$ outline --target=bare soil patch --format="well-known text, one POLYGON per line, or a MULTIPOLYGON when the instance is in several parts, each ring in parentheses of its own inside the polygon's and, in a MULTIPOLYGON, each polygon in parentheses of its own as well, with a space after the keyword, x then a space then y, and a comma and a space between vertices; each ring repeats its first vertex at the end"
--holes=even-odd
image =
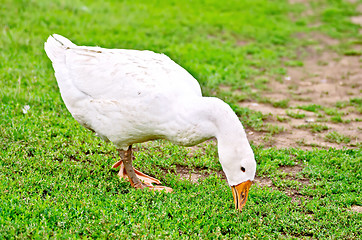
POLYGON ((276 188, 275 187, 273 184, 271 179, 267 178, 259 177, 255 177, 254 182, 257 186, 262 187, 269 187, 274 188, 272 187, 276 188))
POLYGON ((293 166, 282 166, 281 169, 283 172, 290 173, 294 176, 298 173, 302 171, 303 168, 301 166, 297 165, 293 166))
POLYGON ((354 108, 345 107, 341 109, 336 109, 337 103, 348 102, 353 98, 361 98, 362 86, 362 62, 360 56, 348 56, 340 55, 327 49, 326 46, 336 45, 339 41, 320 34, 315 34, 314 38, 321 44, 316 47, 318 50, 311 48, 306 49, 308 56, 304 59, 302 67, 287 67, 287 73, 282 80, 270 79, 269 86, 270 90, 262 93, 264 97, 271 102, 288 101, 288 105, 287 109, 275 107, 271 104, 256 102, 241 102, 240 106, 254 110, 270 116, 266 121, 272 124, 284 127, 284 131, 278 134, 271 136, 264 132, 258 132, 251 130, 247 130, 248 137, 255 145, 274 146, 279 148, 290 147, 300 147, 304 149, 321 148, 327 148, 331 147, 338 148, 359 146, 362 137, 361 124, 361 113, 354 108), (341 115, 340 119, 334 120, 333 115, 328 115, 323 111, 305 111, 297 108, 300 106, 310 105, 312 104, 319 105, 325 108, 331 108, 339 111, 341 115), (334 131, 350 139, 349 143, 337 143, 326 139, 326 135, 334 131), (305 126, 304 125, 311 124, 326 125, 329 129, 316 132, 305 126), (299 119, 288 116, 287 111, 306 115, 299 119), (322 46, 326 47, 321 50, 322 46))
POLYGON ((362 213, 362 206, 353 205, 351 208, 351 210, 358 213, 362 213))
POLYGON ((301 184, 304 185, 308 185, 309 183, 309 179, 302 177, 296 175, 301 172, 303 169, 303 167, 298 165, 294 165, 296 166, 283 166, 279 169, 283 172, 287 173, 287 176, 284 178, 297 181, 301 184))
POLYGON ((177 175, 182 179, 184 180, 188 180, 194 183, 197 183, 199 180, 204 178, 208 176, 207 175, 202 173, 200 172, 202 171, 190 169, 185 166, 178 165, 176 168, 177 175))
POLYGON ((191 181, 193 183, 198 183, 200 179, 201 180, 207 177, 212 174, 216 173, 217 175, 223 179, 226 179, 226 177, 223 171, 216 171, 208 172, 204 170, 197 168, 191 169, 186 166, 178 165, 176 167, 176 175, 177 175, 181 178, 179 179, 191 181))
POLYGON ((188 180, 194 183, 196 183, 201 179, 205 178, 206 176, 200 173, 194 173, 193 171, 184 169, 177 169, 177 175, 179 175, 181 179, 186 180, 188 180))
POLYGON ((289 0, 290 5, 291 4, 295 4, 300 3, 307 4, 310 2, 307 0, 289 0))

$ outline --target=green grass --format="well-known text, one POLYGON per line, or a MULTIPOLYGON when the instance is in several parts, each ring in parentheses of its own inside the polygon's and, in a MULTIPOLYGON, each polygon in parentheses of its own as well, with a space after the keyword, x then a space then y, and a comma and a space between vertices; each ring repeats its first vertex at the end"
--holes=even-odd
POLYGON ((351 49, 352 50, 347 50, 343 53, 347 56, 361 56, 362 54, 362 52, 357 50, 351 49))
POLYGON ((323 109, 326 114, 332 116, 339 115, 343 115, 343 113, 339 111, 335 108, 325 108, 323 109))
POLYGON ((287 99, 283 99, 283 100, 272 102, 273 107, 286 108, 289 106, 289 101, 291 100, 287 99))
POLYGON ((349 143, 351 141, 350 137, 346 136, 335 131, 332 131, 325 135, 325 139, 330 142, 335 143, 349 143))
POLYGON ((299 106, 296 108, 301 109, 307 111, 313 112, 317 112, 322 109, 322 106, 315 104, 312 104, 308 105, 299 106))
MULTIPOLYGON (((356 4, 339 1, 309 1, 315 13, 311 15, 302 14, 306 8, 302 3, 290 5, 287 1, 250 0, 244 1, 111 1, 44 0, 22 1, 3 0, 0 9, 0 124, 0 239, 88 239, 92 238, 133 239, 233 239, 317 238, 356 239, 362 234, 362 215, 350 210, 353 205, 361 206, 361 149, 324 150, 268 149, 253 146, 258 164, 257 176, 272 181, 273 187, 253 185, 242 215, 234 210, 231 192, 224 179, 220 179, 215 173, 221 171, 215 144, 209 142, 201 145, 201 149, 190 155, 188 149, 162 141, 137 146, 134 163, 137 168, 160 179, 164 184, 173 188, 175 193, 169 194, 135 190, 126 182, 120 181, 111 166, 119 158, 113 144, 103 142, 78 124, 67 111, 61 99, 50 62, 43 51, 43 43, 51 33, 61 34, 81 45, 97 45, 110 48, 146 49, 165 53, 184 67, 199 80, 205 94, 209 96, 219 92, 219 85, 225 85, 241 91, 239 97, 231 93, 216 95, 229 103, 246 127, 257 130, 267 129, 264 121, 268 116, 237 105, 240 100, 261 99, 270 76, 281 79, 286 72, 285 66, 301 66, 300 49, 317 44, 305 38, 294 37, 299 33, 309 35, 316 31, 344 41, 359 37, 359 26, 349 23, 349 16, 357 15, 356 4), (178 178, 174 171, 180 166, 205 173, 205 178, 196 184, 178 178), (283 173, 281 167, 299 165, 302 170, 294 176, 283 173), (31 107, 25 114, 22 110, 26 104, 31 107), (319 21, 319 27, 309 27, 319 21)), ((360 111, 362 99, 354 98, 349 101, 336 104, 337 108, 351 106, 360 111)), ((283 129, 269 125, 269 132, 277 133, 283 129)), ((344 138, 329 135, 331 140, 345 142, 344 138)), ((281 107, 287 107, 288 101, 277 103, 281 107)), ((341 45, 339 50, 344 53, 349 49, 341 45)))
POLYGON ((291 60, 293 61, 288 61, 284 63, 286 65, 284 66, 297 67, 302 67, 304 65, 303 62, 295 60, 291 60))
POLYGON ((297 128, 309 129, 312 133, 322 132, 329 129, 329 127, 328 126, 315 123, 308 123, 310 124, 305 124, 297 126, 297 128))
POLYGON ((298 112, 300 111, 294 112, 296 111, 287 110, 286 113, 288 116, 294 118, 299 119, 303 119, 305 116, 305 114, 303 113, 298 112))
POLYGON ((266 124, 266 131, 270 134, 272 135, 280 133, 286 130, 285 129, 285 128, 281 126, 270 124, 266 124))
POLYGON ((290 119, 287 117, 285 117, 277 115, 276 117, 277 121, 282 122, 288 122, 290 119))
POLYGON ((331 122, 337 123, 341 123, 345 122, 340 115, 337 115, 333 116, 330 118, 331 122))
POLYGON ((339 101, 336 103, 336 107, 340 109, 342 109, 349 106, 353 106, 356 110, 358 113, 362 113, 362 99, 360 98, 352 98, 348 101, 339 101))

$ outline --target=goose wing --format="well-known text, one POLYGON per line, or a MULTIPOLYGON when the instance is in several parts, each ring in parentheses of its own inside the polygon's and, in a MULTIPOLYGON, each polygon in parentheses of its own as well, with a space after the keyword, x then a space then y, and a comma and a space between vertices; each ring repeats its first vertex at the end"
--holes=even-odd
POLYGON ((124 50, 116 49, 107 49, 96 47, 92 47, 72 46, 65 49, 65 57, 64 61, 67 74, 68 81, 70 80, 78 90, 85 94, 97 99, 109 99, 120 100, 124 98, 137 96, 141 94, 162 93, 172 94, 173 96, 182 95, 194 95, 201 96, 201 90, 197 81, 185 70, 165 55, 155 53, 151 51, 124 50))

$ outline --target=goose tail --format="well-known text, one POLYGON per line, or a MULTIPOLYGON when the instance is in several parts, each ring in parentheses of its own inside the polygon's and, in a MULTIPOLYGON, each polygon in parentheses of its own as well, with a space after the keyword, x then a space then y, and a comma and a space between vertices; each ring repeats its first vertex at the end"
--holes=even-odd
POLYGON ((52 34, 54 35, 50 35, 44 45, 44 48, 47 55, 53 63, 53 64, 64 60, 65 49, 66 50, 77 46, 68 39, 62 36, 57 34, 52 34))
POLYGON ((71 41, 64 37, 56 34, 52 34, 54 35, 49 36, 47 40, 44 45, 45 52, 50 59, 52 63, 55 72, 55 76, 64 102, 69 111, 72 113, 75 107, 84 94, 77 89, 69 76, 69 70, 66 63, 67 51, 73 49, 78 46, 74 44, 71 41))

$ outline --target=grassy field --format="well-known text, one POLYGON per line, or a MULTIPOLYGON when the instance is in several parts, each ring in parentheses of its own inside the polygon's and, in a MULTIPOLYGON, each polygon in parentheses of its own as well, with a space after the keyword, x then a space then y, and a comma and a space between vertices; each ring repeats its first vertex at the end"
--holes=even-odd
MULTIPOLYGON (((111 166, 119 157, 115 147, 100 140, 74 120, 62 102, 50 62, 43 49, 43 43, 51 33, 57 33, 66 36, 79 45, 97 45, 109 48, 147 49, 167 54, 199 80, 205 95, 220 97, 231 105, 247 129, 265 131, 272 135, 284 130, 266 123, 267 115, 242 107, 237 103, 253 99, 265 103, 262 91, 268 87, 268 78, 281 79, 285 77, 287 67, 303 65, 303 57, 308 55, 305 47, 317 44, 306 37, 318 33, 340 41, 329 50, 341 55, 361 55, 351 45, 362 42, 360 27, 349 20, 357 14, 358 1, 317 0, 309 3, 310 12, 303 2, 292 4, 287 1, 250 0, 242 1, 118 1, 42 0, 24 1, 2 0, 0 11, 0 199, 0 239, 46 239, 98 238, 121 239, 266 239, 284 238, 291 239, 358 239, 362 234, 362 214, 352 209, 362 206, 362 152, 359 143, 352 148, 303 150, 298 148, 266 148, 261 145, 253 145, 258 165, 257 171, 258 183, 251 187, 247 204, 241 214, 234 210, 231 191, 226 182, 220 175, 221 167, 218 161, 215 143, 211 141, 191 149, 176 146, 164 141, 157 141, 136 146, 134 165, 140 170, 158 178, 166 185, 175 189, 172 194, 137 191, 131 188, 129 183, 120 181, 111 166), (177 174, 179 168, 205 176, 196 183, 180 178, 177 174)), ((338 109, 310 105, 306 111, 325 112, 327 117, 336 122, 344 121, 338 109)), ((343 146, 351 140, 332 131, 325 137, 343 146)), ((351 98, 346 104, 361 113, 361 98, 351 98)), ((305 125, 315 132, 329 129, 322 125, 305 125)), ((288 106, 288 101, 270 103, 283 109, 288 106)), ((288 112, 297 118, 296 113, 288 112)))

